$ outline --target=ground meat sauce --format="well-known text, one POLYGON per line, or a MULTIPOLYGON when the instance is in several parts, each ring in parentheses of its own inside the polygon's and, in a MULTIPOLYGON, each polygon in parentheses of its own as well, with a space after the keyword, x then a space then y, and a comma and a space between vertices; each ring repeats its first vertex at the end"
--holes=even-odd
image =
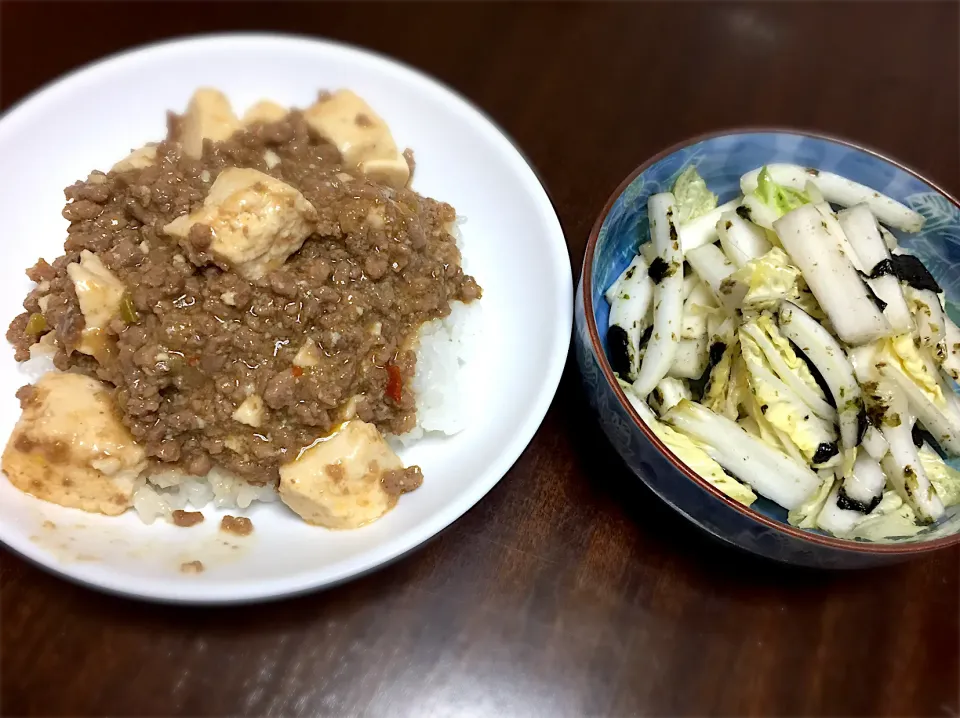
POLYGON ((394 496, 398 496, 416 489, 423 483, 423 475, 419 466, 412 466, 407 468, 385 472, 381 480, 385 492, 394 496))
POLYGON ((32 385, 25 385, 18 389, 15 395, 19 401, 22 410, 25 410, 36 402, 38 397, 38 389, 32 385))
POLYGON ((195 525, 204 521, 204 515, 200 512, 193 512, 181 510, 173 510, 172 515, 173 522, 176 526, 183 527, 190 527, 195 525))
POLYGON ((311 135, 301 114, 295 110, 280 122, 254 125, 217 144, 206 140, 201 160, 183 155, 177 141, 180 119, 171 114, 167 139, 157 145, 157 162, 148 168, 95 173, 67 188, 63 216, 71 221, 63 255, 50 264, 41 259, 26 274, 39 285, 24 299, 25 312, 13 320, 7 334, 19 362, 29 358, 29 347, 47 332, 54 332, 57 368, 83 372, 113 384, 123 422, 155 461, 203 474, 215 463, 255 483, 276 483, 279 465, 297 457, 299 451, 352 416, 374 423, 384 433, 401 434, 413 428, 416 418, 413 394, 396 388, 408 386, 415 369, 413 339, 420 324, 449 314, 451 300, 476 300, 482 292, 473 278, 463 273, 456 243, 447 231, 456 216, 453 207, 406 190, 379 185, 342 166, 337 148, 311 135), (229 167, 256 168, 297 188, 318 211, 317 229, 280 269, 249 282, 209 256, 210 229, 198 226, 179 244, 161 230, 170 220, 199 208, 220 171, 229 167), (98 338, 96 357, 76 351, 85 323, 67 268, 86 249, 94 253, 127 287, 122 312, 98 338), (240 403, 251 393, 263 398, 264 418, 256 429, 231 418, 240 403), (316 366, 293 366, 293 359, 308 338, 318 347, 316 366))
POLYGON ((230 515, 225 515, 221 521, 220 530, 240 536, 246 536, 251 534, 253 530, 253 523, 249 518, 243 517, 237 517, 230 515))

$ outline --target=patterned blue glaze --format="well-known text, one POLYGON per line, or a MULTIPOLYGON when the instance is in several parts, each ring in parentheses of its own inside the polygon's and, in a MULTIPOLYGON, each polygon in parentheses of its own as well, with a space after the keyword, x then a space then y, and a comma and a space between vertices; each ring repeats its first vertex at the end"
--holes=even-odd
MULTIPOLYGON (((670 189, 681 170, 693 163, 722 203, 739 195, 739 177, 764 163, 789 162, 836 172, 897 199, 926 217, 924 230, 914 235, 894 231, 902 246, 918 256, 931 271, 947 294, 947 311, 956 322, 960 319, 960 209, 930 185, 877 156, 830 140, 788 133, 736 133, 705 139, 662 158, 638 176, 615 201, 601 227, 594 253, 590 288, 594 316, 601 343, 605 347, 609 309, 603 294, 637 253, 640 242, 649 237, 646 207, 648 196, 670 189)), ((575 349, 588 397, 608 438, 634 473, 673 508, 716 537, 747 550, 782 561, 825 568, 865 567, 900 560, 907 556, 861 550, 865 542, 845 542, 845 549, 793 536, 731 507, 686 477, 639 431, 600 368, 600 361, 591 344, 584 311, 584 282, 581 276, 575 307, 575 349)), ((902 543, 923 542, 960 531, 960 507, 952 507, 938 525, 902 543)), ((786 524, 786 510, 762 498, 752 508, 778 523, 786 524)))

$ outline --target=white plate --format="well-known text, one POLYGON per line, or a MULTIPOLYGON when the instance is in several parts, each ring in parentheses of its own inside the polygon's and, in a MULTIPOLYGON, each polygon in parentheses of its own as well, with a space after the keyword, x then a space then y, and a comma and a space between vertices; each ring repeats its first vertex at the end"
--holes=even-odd
MULTIPOLYGON (((0 317, 5 324, 17 314, 30 285, 23 272, 41 255, 51 260, 61 253, 67 223, 61 216, 64 187, 96 168, 107 168, 131 149, 164 136, 166 110, 182 111, 196 86, 222 88, 239 112, 263 97, 298 107, 312 103, 319 89, 353 88, 386 119, 400 146, 416 150, 415 190, 451 203, 467 221, 463 228, 465 264, 483 286, 484 339, 474 367, 474 402, 470 427, 455 437, 425 440, 402 457, 423 467, 426 482, 380 521, 356 531, 334 532, 306 525, 282 505, 263 505, 250 511, 256 530, 246 540, 218 534, 219 514, 206 508, 207 521, 189 530, 159 523, 145 527, 132 512, 112 519, 55 506, 25 495, 0 478, 0 540, 18 553, 69 578, 113 592, 168 602, 223 603, 278 597, 334 584, 371 570, 415 548, 458 518, 494 486, 530 442, 556 391, 567 352, 572 322, 571 268, 561 227, 546 193, 524 158, 496 126, 458 95, 416 71, 379 56, 333 43, 270 35, 206 37, 156 45, 104 60, 63 78, 16 107, 0 121, 0 154, 7 169, 0 190, 0 215, 3 219, 4 256, 0 274, 0 317), (201 574, 182 574, 181 563, 197 559, 207 567, 201 574)), ((4 443, 20 412, 13 392, 26 381, 7 345, 0 352, 0 437, 4 443)))

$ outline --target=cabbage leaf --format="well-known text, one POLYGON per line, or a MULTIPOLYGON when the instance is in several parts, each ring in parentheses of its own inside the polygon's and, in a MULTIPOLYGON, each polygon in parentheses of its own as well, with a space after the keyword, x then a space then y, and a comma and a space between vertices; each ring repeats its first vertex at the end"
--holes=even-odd
POLYGON ((676 198, 677 223, 682 224, 708 213, 718 206, 718 197, 707 188, 706 184, 694 166, 690 165, 680 173, 673 187, 672 192, 676 198))

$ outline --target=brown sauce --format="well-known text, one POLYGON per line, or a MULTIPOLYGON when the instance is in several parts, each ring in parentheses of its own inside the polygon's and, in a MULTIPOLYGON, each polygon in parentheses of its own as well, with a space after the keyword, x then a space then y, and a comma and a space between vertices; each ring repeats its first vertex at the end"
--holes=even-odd
MULTIPOLYGON (((112 384, 123 422, 153 460, 197 473, 216 464, 257 484, 277 481, 277 468, 341 421, 346 407, 384 432, 399 434, 412 429, 416 419, 413 393, 396 389, 409 383, 417 361, 409 342, 421 323, 448 315, 451 301, 477 299, 482 291, 472 277, 463 273, 456 243, 447 230, 455 218, 454 208, 406 189, 399 190, 346 174, 337 149, 311 135, 301 115, 295 111, 279 122, 255 125, 220 143, 205 142, 202 159, 185 157, 177 143, 178 119, 173 115, 167 139, 158 145, 156 163, 148 168, 93 174, 67 188, 63 215, 71 222, 62 255, 50 264, 41 259, 26 273, 41 284, 26 297, 23 314, 13 320, 7 334, 20 362, 29 358, 29 347, 47 331, 54 332, 57 368, 82 371, 112 384), (319 216, 314 233, 281 268, 255 281, 245 280, 204 253, 210 239, 200 228, 178 243, 161 230, 172 219, 198 209, 221 169, 244 166, 265 172, 295 187, 313 204, 319 216), (76 351, 85 322, 66 267, 88 249, 124 284, 134 317, 116 318, 99 338, 96 358, 76 351), (263 398, 264 419, 256 428, 239 422, 231 415, 251 392, 263 398), (309 337, 318 349, 314 366, 294 366, 293 358, 309 337), (269 168, 263 156, 269 149, 280 161, 269 168)), ((28 389, 19 394, 22 403, 33 400, 28 389)))

